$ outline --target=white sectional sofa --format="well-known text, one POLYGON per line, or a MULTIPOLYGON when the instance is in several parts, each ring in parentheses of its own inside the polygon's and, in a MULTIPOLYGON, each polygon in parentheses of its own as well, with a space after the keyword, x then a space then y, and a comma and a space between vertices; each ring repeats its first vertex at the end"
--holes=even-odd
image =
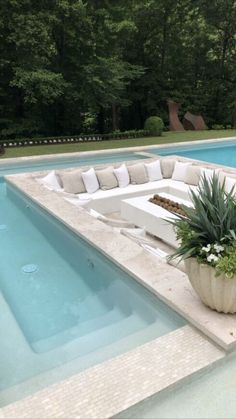
MULTIPOLYGON (((190 190, 196 190, 201 176, 204 172, 209 179, 214 170, 217 171, 221 179, 228 179, 228 183, 232 188, 232 182, 236 181, 236 173, 232 170, 228 172, 223 172, 223 169, 219 170, 214 165, 208 164, 204 165, 199 162, 172 156, 173 157, 160 158, 160 157, 148 159, 141 162, 126 162, 128 170, 140 169, 140 167, 155 162, 159 162, 161 171, 161 177, 157 180, 150 180, 147 176, 147 181, 137 184, 130 183, 123 187, 116 186, 106 190, 102 190, 98 183, 98 189, 89 194, 83 184, 83 192, 77 193, 70 193, 77 184, 75 181, 77 175, 78 182, 82 183, 79 177, 82 174, 78 172, 88 173, 88 168, 67 169, 56 172, 54 171, 39 179, 40 183, 46 187, 58 193, 75 205, 85 205, 87 209, 92 209, 103 214, 120 211, 121 207, 121 201, 129 198, 161 192, 165 192, 172 195, 188 201, 190 198, 190 190), (69 175, 73 181, 73 188, 63 188, 63 175, 69 175)), ((95 176, 104 169, 108 169, 108 165, 95 167, 95 176)), ((134 177, 139 181, 142 176, 139 176, 137 170, 134 177)), ((114 164, 114 168, 118 168, 121 164, 114 164)), ((131 172, 130 180, 133 180, 131 172)))
POLYGON ((121 201, 133 197, 137 197, 141 195, 154 194, 160 192, 166 192, 184 199, 188 199, 189 195, 189 185, 187 185, 182 182, 177 181, 173 181, 170 179, 165 179, 161 180, 139 185, 129 185, 124 188, 117 188, 110 190, 104 191, 100 189, 91 195, 86 193, 82 194, 78 199, 87 201, 87 207, 95 210, 103 214, 120 211, 121 207, 121 201))

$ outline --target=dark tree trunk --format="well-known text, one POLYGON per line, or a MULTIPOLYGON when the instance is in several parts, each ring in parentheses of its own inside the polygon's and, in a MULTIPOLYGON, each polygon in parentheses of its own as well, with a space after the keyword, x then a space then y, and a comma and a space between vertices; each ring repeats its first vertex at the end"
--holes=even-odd
POLYGON ((103 134, 105 130, 104 117, 104 109, 102 108, 100 108, 100 110, 98 114, 97 121, 97 126, 98 132, 99 134, 103 134))
POLYGON ((21 90, 17 90, 16 92, 15 111, 16 117, 21 119, 24 118, 24 105, 23 96, 21 90))
POLYGON ((114 131, 119 130, 119 114, 118 107, 114 102, 112 105, 112 130, 114 131))
POLYGON ((220 97, 221 85, 224 74, 225 61, 226 57, 227 50, 230 36, 228 32, 228 31, 227 27, 224 32, 221 55, 219 72, 218 81, 218 86, 216 91, 215 104, 215 112, 216 118, 220 123, 221 121, 221 116, 219 110, 220 101, 220 97))
POLYGON ((169 11, 166 7, 164 15, 163 30, 163 37, 161 55, 161 67, 160 65, 161 73, 165 72, 164 71, 165 62, 167 43, 168 23, 169 13, 169 11))

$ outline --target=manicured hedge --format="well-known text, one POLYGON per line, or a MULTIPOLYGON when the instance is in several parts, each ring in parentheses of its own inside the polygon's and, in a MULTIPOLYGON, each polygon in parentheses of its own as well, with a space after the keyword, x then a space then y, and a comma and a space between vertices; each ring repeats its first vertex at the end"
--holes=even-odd
POLYGON ((91 135, 69 136, 61 136, 34 138, 27 139, 3 140, 0 141, 0 146, 3 146, 4 148, 21 147, 28 146, 49 145, 71 143, 81 143, 88 142, 103 141, 115 139, 123 139, 145 137, 149 137, 149 132, 146 130, 132 130, 134 131, 117 132, 106 134, 98 135, 100 134, 91 135))

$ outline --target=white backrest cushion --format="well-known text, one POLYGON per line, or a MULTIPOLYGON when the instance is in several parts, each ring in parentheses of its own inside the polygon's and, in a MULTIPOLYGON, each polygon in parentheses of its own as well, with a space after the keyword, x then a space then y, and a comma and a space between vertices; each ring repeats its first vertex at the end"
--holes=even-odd
POLYGON ((233 195, 235 195, 236 193, 236 179, 229 177, 226 176, 225 179, 225 184, 224 188, 227 193, 231 192, 232 188, 234 188, 233 191, 233 195))
POLYGON ((146 169, 149 181, 155 181, 163 179, 162 173, 161 171, 160 160, 155 161, 150 163, 145 163, 145 169, 146 169))
POLYGON ((95 192, 99 189, 99 185, 98 181, 94 168, 90 168, 88 171, 84 172, 82 172, 82 177, 86 190, 89 194, 91 194, 95 192))
POLYGON ((204 177, 208 180, 206 181, 211 181, 213 177, 214 173, 215 174, 219 176, 220 172, 220 169, 213 169, 205 168, 201 168, 201 177, 206 176, 204 177))
POLYGON ((127 168, 125 164, 122 164, 119 168, 115 168, 114 171, 114 173, 117 179, 119 187, 122 188, 128 186, 130 182, 130 178, 129 175, 127 168))
POLYGON ((62 188, 59 182, 59 180, 55 171, 56 170, 54 170, 49 173, 49 174, 42 178, 38 178, 37 181, 41 184, 42 184, 49 189, 55 191, 62 191, 62 188))
POLYGON ((236 179, 236 173, 228 172, 227 172, 220 170, 219 173, 219 180, 221 185, 223 185, 224 182, 226 177, 236 179))
POLYGON ((75 171, 61 173, 60 176, 64 190, 65 192, 70 193, 77 194, 86 192, 86 189, 82 178, 82 174, 81 170, 73 170, 75 171))
POLYGON ((205 177, 208 181, 212 180, 213 174, 214 174, 214 170, 212 169, 205 168, 201 168, 201 177, 205 177))
POLYGON ((208 183, 211 182, 212 179, 214 174, 218 176, 219 183, 221 184, 220 175, 220 169, 213 169, 205 168, 201 168, 201 175, 199 185, 200 189, 203 185, 203 178, 205 177, 208 183))
POLYGON ((177 181, 181 181, 185 182, 187 169, 190 164, 190 162, 182 162, 176 161, 174 168, 174 170, 172 175, 172 179, 177 181))
POLYGON ((199 183, 200 178, 201 174, 201 169, 199 166, 193 165, 189 165, 187 168, 186 172, 185 181, 186 184, 197 186, 199 183))
POLYGON ((130 183, 133 184, 142 184, 147 183, 149 179, 148 178, 145 168, 144 164, 142 163, 139 163, 135 164, 128 166, 128 170, 130 178, 130 183))
POLYGON ((164 178, 171 178, 172 176, 175 164, 175 160, 174 159, 170 159, 166 158, 165 159, 161 159, 161 169, 163 177, 164 178))

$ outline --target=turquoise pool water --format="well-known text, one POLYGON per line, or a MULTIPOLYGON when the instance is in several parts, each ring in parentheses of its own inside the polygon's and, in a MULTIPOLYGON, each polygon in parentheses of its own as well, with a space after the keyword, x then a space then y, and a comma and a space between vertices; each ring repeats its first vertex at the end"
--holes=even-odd
POLYGON ((150 152, 154 154, 166 156, 171 155, 178 155, 189 158, 200 160, 232 167, 236 167, 236 140, 231 141, 219 141, 212 143, 197 144, 182 146, 175 146, 167 148, 149 148, 150 152))
POLYGON ((148 158, 140 154, 132 152, 119 152, 117 153, 109 153, 99 154, 91 156, 80 156, 82 157, 74 156, 65 156, 61 157, 59 156, 55 159, 49 157, 40 161, 23 161, 15 163, 10 163, 4 166, 4 159, 1 160, 3 164, 0 165, 0 176, 2 176, 10 174, 28 172, 45 170, 54 169, 66 168, 70 167, 83 166, 107 163, 128 161, 129 160, 140 160, 148 158))
POLYGON ((1 254, 0 277, 0 342, 0 405, 6 404, 40 388, 71 375, 86 368, 184 325, 185 321, 172 311, 117 266, 55 219, 13 188, 2 183, 0 195, 0 238, 1 254))

